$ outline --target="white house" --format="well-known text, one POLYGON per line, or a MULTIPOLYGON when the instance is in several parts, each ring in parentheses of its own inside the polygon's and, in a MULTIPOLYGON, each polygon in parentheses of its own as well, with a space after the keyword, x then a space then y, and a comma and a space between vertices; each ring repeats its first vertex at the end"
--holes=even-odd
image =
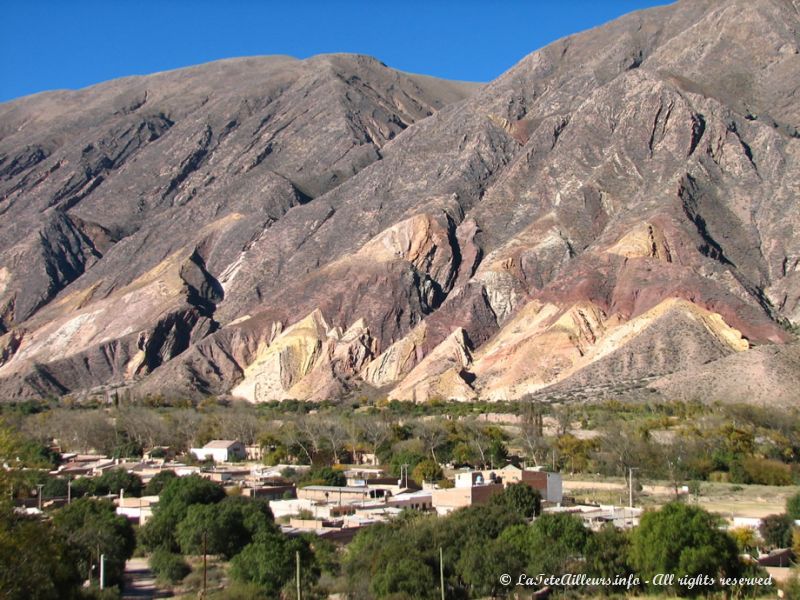
POLYGON ((201 448, 194 448, 190 449, 190 453, 194 455, 198 460, 206 460, 211 459, 217 462, 227 462, 235 460, 243 460, 246 456, 246 450, 244 445, 240 441, 226 440, 213 440, 201 448))

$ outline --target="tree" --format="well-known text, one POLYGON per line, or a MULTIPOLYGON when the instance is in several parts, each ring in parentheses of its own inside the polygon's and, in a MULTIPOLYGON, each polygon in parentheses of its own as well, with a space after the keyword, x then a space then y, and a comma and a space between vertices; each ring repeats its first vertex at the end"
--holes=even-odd
POLYGON ((439 464, 429 458, 426 458, 418 463, 414 468, 412 472, 412 479, 419 483, 437 481, 443 477, 443 472, 439 464))
POLYGON ((498 439, 493 439, 489 445, 487 453, 492 465, 496 467, 500 467, 506 463, 508 459, 508 451, 502 440, 498 439))
POLYGON ((308 473, 307 479, 303 485, 323 485, 339 487, 346 486, 347 479, 343 471, 326 466, 322 467, 311 469, 308 473))
POLYGON ((453 449, 451 458, 454 464, 458 466, 463 465, 473 466, 473 465, 477 464, 477 453, 469 443, 465 442, 458 442, 453 449))
POLYGON ((432 460, 438 464, 439 460, 437 459, 436 452, 444 443, 447 439, 447 431, 444 429, 439 421, 418 421, 414 427, 414 432, 419 440, 422 441, 426 451, 430 452, 432 460))
POLYGON ((530 397, 523 398, 524 403, 519 428, 519 440, 525 449, 527 457, 536 465, 538 465, 545 461, 550 448, 544 436, 544 410, 542 405, 531 400, 530 397))
POLYGON ((398 556, 396 560, 389 562, 384 569, 375 574, 372 580, 371 587, 374 594, 381 598, 396 596, 402 598, 418 598, 422 599, 436 597, 434 584, 436 580, 431 565, 427 564, 416 551, 402 556, 398 556))
POLYGON ((733 528, 728 530, 728 532, 734 540, 740 553, 747 553, 753 551, 757 546, 758 542, 756 538, 755 529, 745 526, 733 528))
POLYGON ((144 495, 159 495, 167 484, 171 481, 177 478, 177 476, 174 471, 166 470, 158 473, 149 480, 144 490, 144 495))
POLYGON ((567 572, 574 572, 584 553, 590 534, 578 517, 567 513, 546 513, 537 518, 529 530, 527 538, 528 543, 529 571, 537 573, 561 574, 567 572))
POLYGON ((165 421, 155 410, 137 406, 124 405, 117 410, 116 427, 139 448, 146 449, 161 445, 169 444, 170 433, 165 421))
POLYGON ((70 600, 79 598, 78 587, 82 579, 77 567, 76 558, 59 530, 50 522, 18 515, 7 505, 2 505, 0 509, 0 593, 5 600, 26 600, 34 598, 42 600, 70 600))
POLYGON ((143 485, 141 478, 136 474, 127 472, 123 469, 115 468, 104 472, 101 476, 93 480, 94 495, 106 495, 111 494, 118 495, 123 488, 126 495, 136 497, 141 496, 143 485))
MULTIPOLYGON (((613 579, 618 576, 625 577, 634 572, 629 563, 630 538, 628 533, 616 528, 612 523, 607 523, 597 532, 589 537, 585 550, 587 573, 592 576, 613 579)), ((619 591, 627 592, 627 588, 619 591)))
POLYGON ((784 548, 791 547, 792 543, 792 533, 794 522, 792 518, 786 514, 774 514, 763 518, 759 527, 759 532, 767 545, 776 548, 784 548))
POLYGON ((304 538, 288 539, 275 530, 259 533, 254 541, 247 546, 231 560, 230 575, 236 581, 256 584, 271 597, 277 597, 282 587, 291 580, 295 572, 295 552, 300 552, 301 562, 302 584, 307 587, 314 583, 319 576, 319 570, 313 559, 313 555, 308 544, 304 538))
POLYGON ((225 493, 221 486, 197 475, 192 475, 175 479, 166 484, 160 496, 159 502, 155 507, 153 516, 140 530, 141 539, 145 547, 152 550, 160 547, 172 551, 178 550, 178 545, 175 538, 175 532, 178 525, 185 517, 190 506, 197 504, 214 504, 225 498, 225 493))
POLYGON ((786 502, 786 513, 791 519, 796 520, 800 519, 800 492, 789 497, 786 502))
POLYGON ((274 520, 267 502, 234 497, 229 497, 216 504, 194 504, 189 507, 186 516, 177 526, 176 537, 183 554, 201 554, 204 548, 208 554, 220 554, 229 559, 236 555, 260 533, 274 530, 274 520))
POLYGON ((181 581, 192 569, 181 555, 172 553, 163 549, 158 549, 151 554, 149 561, 149 565, 159 581, 171 584, 181 581))
POLYGON ((90 574, 89 565, 98 565, 101 554, 105 556, 105 565, 106 581, 111 584, 116 584, 121 582, 126 560, 132 556, 135 545, 135 537, 132 525, 125 517, 116 514, 114 505, 108 501, 82 498, 56 511, 53 517, 54 524, 78 555, 78 565, 81 573, 90 574))
MULTIPOLYGON (((652 580, 657 573, 674 573, 676 582, 671 591, 680 595, 697 595, 720 589, 718 582, 709 587, 697 586, 691 589, 676 583, 681 577, 707 575, 718 581, 720 577, 736 577, 740 570, 735 541, 720 528, 719 518, 698 507, 676 502, 672 502, 663 506, 660 510, 646 513, 642 516, 639 527, 632 532, 630 561, 643 580, 652 580)), ((651 586, 653 590, 664 590, 656 586, 651 586)))
POLYGON ((502 493, 492 497, 491 502, 503 506, 519 515, 520 518, 529 519, 541 513, 541 494, 535 489, 525 483, 519 482, 508 486, 502 493))

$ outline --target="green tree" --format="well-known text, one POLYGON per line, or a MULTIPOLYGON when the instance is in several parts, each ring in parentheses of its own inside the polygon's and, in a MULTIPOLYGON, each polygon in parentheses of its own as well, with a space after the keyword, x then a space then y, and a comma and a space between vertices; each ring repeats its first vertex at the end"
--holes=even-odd
POLYGON ((160 495, 159 502, 155 507, 153 517, 140 530, 141 540, 146 549, 153 550, 160 547, 172 551, 177 551, 178 545, 174 535, 178 525, 185 517, 190 506, 197 504, 213 504, 221 501, 226 495, 221 486, 197 475, 192 475, 175 479, 166 484, 160 495))
POLYGON ((79 597, 78 587, 82 579, 77 567, 76 558, 59 530, 50 522, 21 516, 14 513, 9 505, 0 506, 0 596, 7 600, 28 600, 34 598, 41 600, 70 600, 79 597))
POLYGON ((44 499, 53 498, 62 498, 68 496, 68 480, 64 478, 54 477, 47 477, 44 482, 42 490, 42 494, 44 499))
POLYGON ((567 572, 579 572, 577 566, 580 562, 585 550, 590 534, 579 518, 567 513, 546 513, 536 519, 530 529, 527 537, 529 562, 528 567, 530 572, 555 574, 561 574, 567 572))
POLYGON ((451 457, 453 462, 457 465, 467 465, 471 466, 477 463, 478 458, 477 454, 471 445, 466 442, 459 442, 454 446, 451 457))
POLYGON ((418 552, 410 552, 386 564, 385 568, 374 575, 371 586, 372 592, 379 598, 393 597, 421 599, 435 597, 435 576, 432 568, 418 552))
POLYGON ((498 468, 504 465, 508 459, 508 451, 506 446, 501 439, 493 439, 490 443, 487 452, 487 454, 493 466, 498 468))
POLYGON ((230 574, 233 579, 240 582, 256 584, 271 597, 277 597, 282 587, 291 580, 295 572, 295 552, 300 552, 301 561, 302 585, 308 589, 319 577, 319 570, 314 561, 313 555, 308 544, 304 538, 289 539, 274 530, 259 533, 254 541, 247 546, 231 560, 230 574))
POLYGON ((456 569, 461 578, 469 587, 470 597, 496 597, 497 593, 508 586, 501 585, 498 574, 507 573, 524 573, 525 565, 522 556, 510 552, 502 537, 480 544, 470 544, 462 550, 456 569))
POLYGON ((143 491, 144 495, 159 495, 167 484, 171 481, 177 478, 177 476, 174 471, 166 470, 158 473, 152 478, 148 482, 143 491))
MULTIPOLYGON (((674 573, 676 581, 685 576, 707 575, 715 578, 736 576, 740 571, 736 545, 733 539, 720 529, 719 518, 698 507, 672 501, 655 512, 648 512, 643 515, 639 527, 632 532, 630 559, 633 566, 644 580, 651 580, 658 573, 674 573)), ((696 586, 692 589, 675 584, 670 591, 681 595, 697 595, 720 589, 718 585, 707 587, 696 586)), ((652 587, 656 590, 663 591, 663 588, 652 587)))
POLYGON ((419 483, 435 481, 443 477, 443 471, 437 462, 430 458, 426 458, 418 463, 414 468, 411 475, 413 480, 419 483))
POLYGON ((151 554, 149 561, 149 565, 159 581, 170 584, 174 584, 180 581, 189 574, 191 568, 182 556, 178 554, 172 553, 164 549, 158 549, 151 554))
POLYGON ((586 568, 589 575, 596 577, 613 578, 617 576, 624 577, 634 572, 629 563, 630 538, 628 533, 616 528, 612 523, 607 523, 597 532, 589 537, 585 548, 586 568))
POLYGON ((53 517, 54 524, 77 554, 80 572, 88 575, 90 564, 98 565, 101 554, 105 556, 105 565, 106 581, 112 585, 121 582, 126 560, 132 556, 135 546, 135 537, 132 525, 125 517, 116 514, 114 505, 108 501, 82 498, 56 511, 53 517))
POLYGON ((229 497, 216 504, 196 504, 189 507, 186 516, 177 526, 176 537, 183 554, 199 554, 203 552, 204 540, 207 554, 220 554, 230 559, 252 542, 257 534, 275 530, 273 518, 267 502, 257 500, 253 501, 238 497, 229 497))
POLYGON ((502 493, 492 497, 491 502, 503 506, 519 515, 522 518, 529 519, 537 515, 541 512, 541 496, 540 492, 525 483, 519 482, 508 486, 502 493))
POLYGON ((789 497, 786 502, 786 513, 791 519, 796 520, 800 519, 800 492, 789 497))
POLYGON ((115 468, 104 472, 100 477, 94 479, 93 493, 100 496, 111 494, 118 495, 122 489, 126 495, 136 497, 141 496, 143 485, 141 478, 134 473, 130 473, 123 469, 115 468))
POLYGON ((792 546, 792 532, 794 525, 793 519, 788 514, 774 514, 763 518, 759 527, 759 532, 767 545, 776 548, 787 548, 792 546))
POLYGON ((342 487, 346 485, 346 477, 343 471, 327 466, 310 469, 304 485, 324 485, 342 487))

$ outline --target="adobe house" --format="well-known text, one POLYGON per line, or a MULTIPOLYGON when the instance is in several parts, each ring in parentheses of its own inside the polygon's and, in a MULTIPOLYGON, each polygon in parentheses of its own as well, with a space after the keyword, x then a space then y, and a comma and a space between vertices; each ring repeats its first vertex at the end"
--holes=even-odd
POLYGON ((559 503, 563 501, 562 481, 561 474, 549 472, 539 468, 522 468, 509 464, 500 469, 482 471, 485 480, 498 480, 505 487, 511 484, 520 482, 525 483, 539 491, 543 500, 554 503, 559 503))

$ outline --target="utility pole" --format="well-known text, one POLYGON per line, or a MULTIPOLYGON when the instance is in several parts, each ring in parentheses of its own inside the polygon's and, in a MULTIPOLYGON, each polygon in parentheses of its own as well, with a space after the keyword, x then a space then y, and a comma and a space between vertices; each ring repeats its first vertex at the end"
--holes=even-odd
POLYGON ((205 600, 207 596, 207 531, 203 531, 203 589, 202 598, 205 600))
POLYGON ((629 507, 633 509, 633 471, 639 469, 630 467, 629 470, 629 507))
POLYGON ((99 586, 102 591, 104 589, 105 571, 104 565, 105 563, 105 555, 101 553, 100 558, 100 573, 99 586))
POLYGON ((68 486, 67 503, 68 505, 71 504, 71 478, 68 478, 68 486))
POLYGON ((443 550, 441 545, 439 549, 440 565, 440 580, 441 600, 445 600, 444 574, 443 557, 443 550))
POLYGON ((299 551, 296 551, 296 582, 297 596, 297 600, 301 600, 301 580, 300 559, 300 555, 299 551))
POLYGON ((38 492, 37 497, 38 495, 38 508, 41 513, 43 505, 42 500, 42 496, 43 484, 37 484, 38 492))
POLYGON ((404 481, 404 488, 407 489, 408 487, 408 469, 409 465, 407 464, 402 464, 401 467, 401 481, 404 481))

